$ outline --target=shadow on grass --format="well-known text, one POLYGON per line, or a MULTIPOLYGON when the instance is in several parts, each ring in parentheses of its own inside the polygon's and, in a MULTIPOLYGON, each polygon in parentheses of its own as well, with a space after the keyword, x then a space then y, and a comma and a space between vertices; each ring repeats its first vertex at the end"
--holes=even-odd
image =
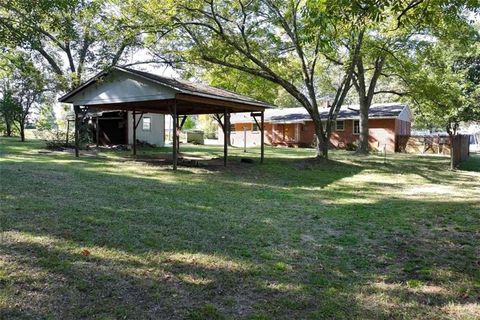
MULTIPOLYGON (((221 218, 211 224, 215 226, 205 233, 200 220, 169 227, 169 235, 163 235, 158 226, 175 217, 164 216, 156 222, 144 216, 133 219, 120 214, 108 227, 98 228, 101 213, 87 225, 81 224, 64 234, 61 229, 69 229, 68 220, 55 227, 39 227, 38 221, 29 226, 11 227, 0 247, 0 254, 14 260, 17 270, 27 270, 27 280, 18 277, 9 284, 39 297, 39 301, 31 301, 34 311, 43 316, 70 317, 112 316, 117 317, 155 317, 168 314, 170 318, 183 318, 207 304, 215 306, 221 314, 238 317, 256 314, 270 318, 349 318, 356 317, 379 318, 396 318, 401 310, 412 315, 422 313, 433 316, 450 303, 464 304, 475 303, 480 292, 474 284, 478 274, 476 248, 478 243, 463 224, 450 222, 451 203, 437 203, 437 212, 443 213, 427 215, 415 225, 400 222, 405 216, 393 217, 402 210, 410 210, 425 205, 417 200, 388 215, 376 208, 386 202, 364 206, 365 214, 348 214, 339 224, 305 217, 296 235, 296 228, 291 228, 292 236, 284 236, 269 228, 246 228, 221 218), (398 301, 394 306, 367 305, 356 294, 360 292, 371 299, 398 301), (103 234, 95 237, 85 230, 90 227, 103 234), (83 247, 91 249, 91 256, 81 256, 83 247), (442 289, 433 291, 414 289, 426 286, 442 289), (119 225, 133 225, 129 232, 119 229, 119 225), (32 276, 40 273, 48 276, 44 279, 36 279, 32 276), (385 287, 375 287, 372 283, 386 283, 385 287), (452 283, 457 283, 453 290, 447 287, 452 283)), ((478 213, 478 206, 471 203, 462 205, 464 210, 478 213)), ((280 226, 293 218, 285 215, 274 224, 280 226)), ((340 207, 345 212, 360 210, 356 205, 340 207)), ((18 312, 4 310, 5 318, 18 312)))
MULTIPOLYGON (((2 178, 10 182, 8 188, 2 184, 1 226, 8 238, 0 243, 0 253, 7 268, 8 280, 0 282, 1 286, 24 292, 13 296, 19 306, 1 308, 5 317, 38 317, 77 318, 102 317, 153 318, 218 317, 279 319, 304 318, 392 318, 422 314, 434 319, 448 303, 475 303, 480 291, 474 284, 478 276, 477 260, 479 207, 477 202, 427 201, 372 196, 380 187, 371 188, 371 202, 340 204, 340 199, 356 199, 361 196, 356 188, 328 189, 334 182, 354 176, 364 170, 384 170, 390 172, 418 170, 401 163, 381 168, 371 163, 349 164, 334 162, 325 165, 297 159, 273 158, 264 166, 241 166, 234 170, 214 171, 183 168, 184 172, 174 173, 154 167, 136 164, 131 167, 114 161, 81 158, 70 163, 66 157, 42 156, 19 161, 7 159, 2 162, 2 178), (425 285, 443 288, 439 291, 424 290, 425 285), (86 257, 81 254, 86 247, 92 253, 86 257)), ((443 163, 433 166, 422 159, 417 162, 432 175, 443 163)))
POLYGON ((459 168, 461 170, 477 172, 480 172, 480 153, 471 153, 469 157, 465 162, 460 163, 459 168))

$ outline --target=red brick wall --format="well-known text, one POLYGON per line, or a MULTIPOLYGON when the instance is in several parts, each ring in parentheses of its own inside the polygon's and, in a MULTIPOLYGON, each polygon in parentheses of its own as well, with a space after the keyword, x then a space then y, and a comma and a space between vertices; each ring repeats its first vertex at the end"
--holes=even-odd
POLYGON ((315 128, 312 121, 309 121, 304 124, 300 124, 300 133, 299 146, 305 147, 313 145, 315 140, 315 128))
MULTIPOLYGON (((383 145, 386 145, 387 152, 395 152, 395 119, 369 119, 369 143, 372 149, 383 149, 383 145)), ((347 144, 356 142, 359 139, 359 135, 353 133, 353 120, 344 120, 344 131, 338 131, 333 128, 330 139, 330 142, 334 148, 338 148, 340 149, 345 148, 347 144)))
MULTIPOLYGON (((269 123, 265 123, 265 143, 272 145, 299 146, 304 147, 311 146, 314 141, 315 133, 313 121, 309 121, 304 124, 277 124, 273 125, 269 123), (299 126, 297 133, 296 126, 299 126)), ((374 149, 383 149, 384 144, 388 152, 395 152, 395 141, 396 135, 410 135, 410 122, 395 119, 369 119, 369 144, 374 149)), ((347 144, 352 143, 358 140, 359 135, 353 133, 353 120, 344 120, 344 131, 336 131, 334 127, 331 134, 330 142, 334 148, 345 148, 347 144)), ((235 124, 235 129, 242 132, 244 126, 250 128, 251 124, 242 124, 235 124)))
POLYGON ((369 144, 373 149, 382 150, 385 144, 387 152, 395 152, 396 125, 396 119, 369 119, 369 144))

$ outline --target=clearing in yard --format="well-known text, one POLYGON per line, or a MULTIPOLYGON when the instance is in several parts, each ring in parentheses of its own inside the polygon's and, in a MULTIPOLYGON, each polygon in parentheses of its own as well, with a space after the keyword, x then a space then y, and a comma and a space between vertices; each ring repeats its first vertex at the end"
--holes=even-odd
MULTIPOLYGON (((332 161, 318 163, 312 160, 314 150, 267 148, 265 165, 258 165, 258 149, 251 149, 245 154, 239 149, 232 149, 229 168, 180 167, 176 173, 168 166, 123 160, 127 152, 102 152, 99 157, 84 156, 77 159, 67 152, 39 153, 45 145, 42 141, 19 142, 2 137, 0 149, 0 319, 54 318, 59 319, 86 318, 245 319, 479 319, 480 312, 480 156, 473 156, 462 170, 448 171, 449 158, 433 156, 388 155, 385 165, 381 156, 358 157, 346 152, 332 152, 332 161), (256 160, 255 164, 241 163, 240 158, 246 156, 256 160)), ((181 150, 193 154, 221 155, 221 147, 182 146, 181 150)), ((140 154, 153 153, 145 148, 140 154)))

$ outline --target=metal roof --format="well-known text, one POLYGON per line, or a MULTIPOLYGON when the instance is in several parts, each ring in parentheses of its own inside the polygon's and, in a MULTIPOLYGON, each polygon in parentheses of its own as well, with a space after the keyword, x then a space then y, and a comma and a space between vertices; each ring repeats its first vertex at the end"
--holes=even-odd
MULTIPOLYGON (((311 118, 306 109, 302 107, 297 107, 295 108, 269 109, 265 111, 265 122, 276 123, 301 123, 307 121, 311 121, 311 118)), ((394 103, 386 103, 382 104, 373 104, 369 110, 369 118, 397 118, 400 114, 407 106, 406 104, 394 103)), ((359 119, 359 105, 345 105, 340 110, 337 116, 337 120, 359 119)), ((231 123, 249 123, 254 121, 249 114, 241 113, 232 115, 231 119, 231 123)), ((322 119, 327 119, 329 112, 329 108, 323 108, 319 110, 322 119)))
POLYGON ((61 102, 68 102, 68 99, 95 83, 101 78, 105 76, 110 72, 114 70, 138 76, 149 81, 159 84, 174 90, 175 92, 194 96, 238 103, 261 107, 270 109, 271 105, 261 101, 245 96, 226 90, 198 83, 196 83, 181 79, 175 79, 161 76, 150 73, 122 67, 114 67, 109 70, 103 71, 99 73, 78 87, 64 95, 58 100, 61 102))
POLYGON ((271 105, 261 101, 242 95, 223 89, 214 87, 199 83, 195 83, 187 80, 170 78, 128 68, 115 67, 118 69, 127 71, 131 73, 139 75, 169 87, 179 92, 207 97, 224 99, 232 101, 257 105, 269 108, 271 105))

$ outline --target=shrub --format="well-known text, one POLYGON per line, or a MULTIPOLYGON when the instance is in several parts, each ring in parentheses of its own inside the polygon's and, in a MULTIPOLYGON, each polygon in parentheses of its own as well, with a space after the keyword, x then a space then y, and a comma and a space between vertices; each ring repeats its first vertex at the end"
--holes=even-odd
POLYGON ((346 144, 345 149, 345 150, 350 151, 356 151, 358 146, 358 144, 355 140, 355 142, 350 142, 346 144))
POLYGON ((51 130, 34 130, 34 134, 37 139, 45 140, 46 144, 46 148, 50 150, 63 150, 64 148, 73 147, 74 145, 74 133, 69 131, 69 140, 68 145, 66 141, 67 135, 66 130, 53 129, 51 130))

